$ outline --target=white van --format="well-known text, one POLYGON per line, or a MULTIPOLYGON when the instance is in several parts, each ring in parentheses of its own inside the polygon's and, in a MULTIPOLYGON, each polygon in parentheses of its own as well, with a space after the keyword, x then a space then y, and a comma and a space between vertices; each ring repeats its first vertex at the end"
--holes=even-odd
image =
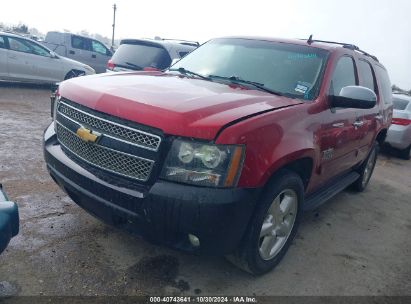
POLYGON ((52 31, 47 33, 45 39, 42 43, 49 48, 58 54, 84 63, 90 66, 98 73, 103 73, 106 69, 106 63, 112 56, 112 52, 101 42, 94 39, 70 33, 65 33, 52 31))

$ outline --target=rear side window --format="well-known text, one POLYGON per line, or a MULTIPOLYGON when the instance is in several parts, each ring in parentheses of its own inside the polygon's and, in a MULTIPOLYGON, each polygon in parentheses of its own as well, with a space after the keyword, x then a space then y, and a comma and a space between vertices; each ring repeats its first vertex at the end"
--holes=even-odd
POLYGON ((88 39, 78 36, 74 36, 74 34, 71 38, 72 47, 77 49, 88 50, 90 49, 88 43, 88 39))
POLYGON ((352 86, 356 85, 356 81, 354 63, 353 58, 346 56, 340 58, 334 71, 331 82, 330 91, 330 95, 339 96, 341 89, 346 86, 352 86))
POLYGON ((0 48, 6 48, 5 44, 5 40, 4 37, 0 36, 0 48))
POLYGON ((386 104, 392 104, 392 93, 391 84, 387 71, 383 68, 376 64, 375 69, 376 75, 380 85, 380 92, 383 98, 383 102, 386 104))
POLYGON ((120 66, 133 69, 142 69, 146 67, 153 67, 159 69, 164 69, 170 66, 171 62, 171 59, 167 51, 161 47, 149 44, 144 44, 135 43, 131 44, 121 44, 119 48, 115 53, 111 59, 114 64, 120 66))
POLYGON ((375 79, 373 74, 371 65, 367 62, 363 60, 359 60, 358 63, 358 70, 360 77, 360 85, 370 89, 374 91, 377 95, 378 94, 377 87, 375 83, 375 79))
POLYGON ((409 103, 409 101, 395 97, 393 99, 393 108, 397 110, 405 110, 407 107, 409 103))
POLYGON ((185 51, 183 51, 179 52, 180 59, 181 58, 187 55, 189 52, 185 51))

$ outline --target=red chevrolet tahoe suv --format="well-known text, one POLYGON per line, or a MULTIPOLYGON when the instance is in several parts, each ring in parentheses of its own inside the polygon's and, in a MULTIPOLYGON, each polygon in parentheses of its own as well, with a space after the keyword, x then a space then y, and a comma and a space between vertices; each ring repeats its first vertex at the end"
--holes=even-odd
POLYGON ((315 40, 292 40, 244 37, 231 37, 210 40, 166 70, 97 75, 72 79, 61 83, 52 106, 53 122, 44 132, 44 151, 47 167, 52 177, 79 206, 108 223, 142 235, 153 242, 192 252, 225 255, 240 267, 254 274, 267 272, 278 264, 293 240, 303 211, 315 208, 349 185, 360 192, 367 186, 375 165, 379 144, 383 143, 392 115, 391 85, 386 69, 372 56, 353 45, 315 40))

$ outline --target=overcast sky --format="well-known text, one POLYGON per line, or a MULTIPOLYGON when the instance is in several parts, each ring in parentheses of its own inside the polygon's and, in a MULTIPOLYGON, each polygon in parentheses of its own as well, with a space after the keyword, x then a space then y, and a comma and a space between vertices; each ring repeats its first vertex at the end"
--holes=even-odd
POLYGON ((137 38, 158 36, 168 38, 178 38, 203 42, 214 37, 233 35, 251 35, 293 38, 305 38, 312 34, 318 39, 340 41, 356 44, 365 51, 375 54, 387 68, 393 83, 405 89, 411 89, 411 1, 407 0, 274 0, 154 0, 92 0, 46 0, 40 1, 2 0, 0 12, 0 22, 9 23, 24 23, 45 33, 50 30, 61 30, 65 29, 75 32, 86 30, 91 33, 98 33, 111 38, 112 24, 112 4, 117 3, 116 38, 137 38))

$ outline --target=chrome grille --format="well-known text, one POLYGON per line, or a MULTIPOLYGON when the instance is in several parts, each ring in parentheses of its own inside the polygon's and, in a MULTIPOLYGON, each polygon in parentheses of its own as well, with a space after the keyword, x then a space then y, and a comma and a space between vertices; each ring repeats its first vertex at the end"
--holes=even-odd
POLYGON ((115 122, 104 119, 78 109, 60 100, 58 108, 58 112, 64 116, 80 124, 83 124, 95 130, 105 134, 106 136, 110 136, 115 138, 150 150, 157 151, 161 142, 161 137, 139 130, 115 123, 115 122))
POLYGON ((65 148, 78 157, 87 162, 93 165, 114 173, 142 181, 147 181, 150 175, 154 162, 154 161, 117 151, 92 143, 85 142, 75 134, 59 123, 57 123, 57 136, 59 141, 65 148))

